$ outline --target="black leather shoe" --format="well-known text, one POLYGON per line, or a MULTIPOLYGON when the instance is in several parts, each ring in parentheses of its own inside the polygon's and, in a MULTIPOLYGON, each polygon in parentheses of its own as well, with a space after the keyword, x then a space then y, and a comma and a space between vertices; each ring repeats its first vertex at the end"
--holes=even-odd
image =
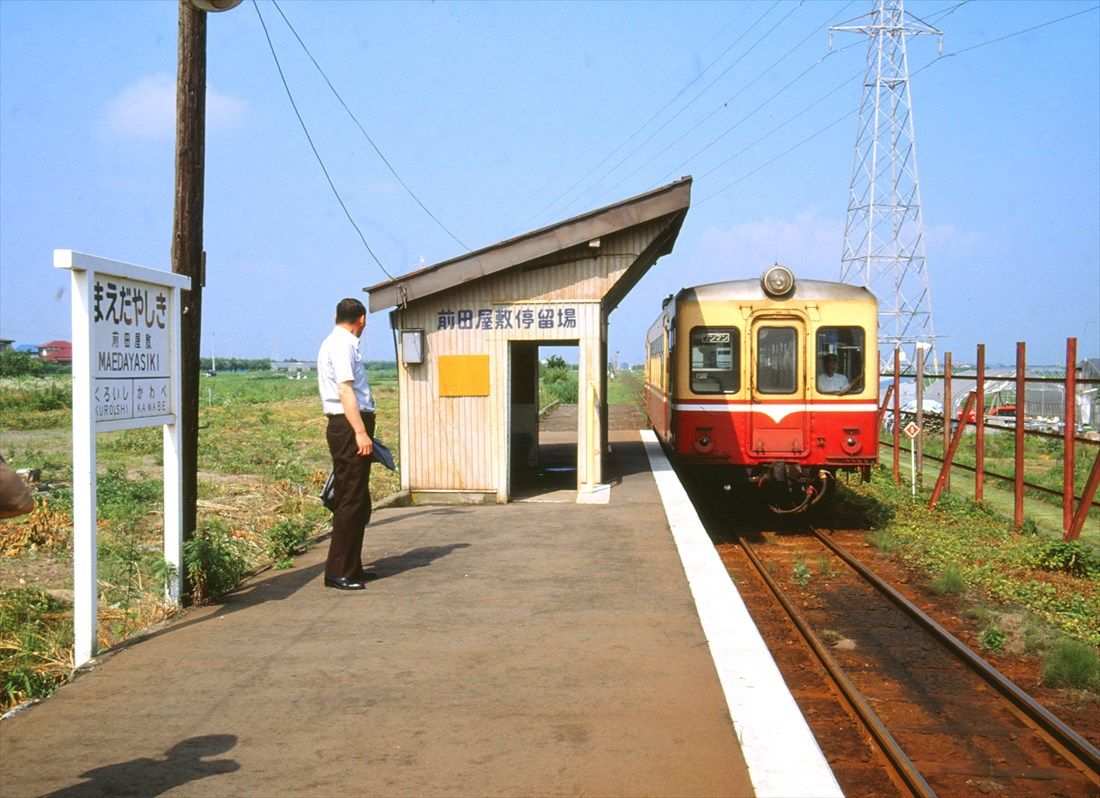
POLYGON ((359 580, 340 577, 336 578, 330 578, 326 576, 324 579, 324 586, 344 590, 360 590, 365 589, 365 585, 363 581, 359 580))
POLYGON ((367 582, 375 580, 379 578, 379 574, 375 572, 371 571, 360 570, 355 577, 356 581, 367 582))

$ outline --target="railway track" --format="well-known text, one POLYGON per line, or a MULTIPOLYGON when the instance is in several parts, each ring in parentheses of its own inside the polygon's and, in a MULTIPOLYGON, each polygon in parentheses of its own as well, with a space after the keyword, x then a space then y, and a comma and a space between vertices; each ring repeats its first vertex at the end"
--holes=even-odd
MULTIPOLYGON (((808 718, 847 795, 931 795, 994 794, 1020 796, 1100 796, 1100 752, 872 572, 819 529, 806 534, 754 533, 754 542, 739 534, 740 549, 757 585, 765 585, 772 598, 745 595, 750 605, 778 601, 801 637, 818 673, 824 673, 843 710, 826 707, 818 685, 801 688, 808 718), (863 729, 861 750, 839 733, 838 712, 856 719, 863 729), (877 758, 889 781, 888 790, 874 780, 875 767, 867 758, 877 758)), ((742 593, 751 593, 748 568, 730 567, 742 593)), ((731 546, 718 547, 729 567, 734 565, 731 546)), ((805 675, 795 678, 792 689, 798 697, 805 675)))

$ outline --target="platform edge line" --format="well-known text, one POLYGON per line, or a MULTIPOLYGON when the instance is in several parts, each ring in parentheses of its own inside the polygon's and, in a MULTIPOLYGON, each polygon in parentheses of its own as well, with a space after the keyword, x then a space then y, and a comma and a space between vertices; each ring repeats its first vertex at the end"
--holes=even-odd
POLYGON ((790 798, 831 798, 844 796, 835 777, 727 571, 704 528, 684 488, 651 429, 640 432, 664 508, 726 701, 734 730, 741 747, 756 795, 790 798))

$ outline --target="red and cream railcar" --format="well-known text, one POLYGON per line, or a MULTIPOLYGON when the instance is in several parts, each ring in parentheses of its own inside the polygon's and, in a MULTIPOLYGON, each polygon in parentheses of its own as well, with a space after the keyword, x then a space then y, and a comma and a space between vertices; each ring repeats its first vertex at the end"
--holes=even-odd
POLYGON ((647 336, 646 401, 651 425, 678 463, 703 467, 732 487, 737 481, 758 487, 776 512, 798 512, 815 504, 827 491, 838 469, 856 469, 866 476, 877 461, 877 301, 867 289, 842 283, 795 279, 790 270, 778 264, 767 269, 761 279, 745 279, 686 288, 668 298, 647 336))

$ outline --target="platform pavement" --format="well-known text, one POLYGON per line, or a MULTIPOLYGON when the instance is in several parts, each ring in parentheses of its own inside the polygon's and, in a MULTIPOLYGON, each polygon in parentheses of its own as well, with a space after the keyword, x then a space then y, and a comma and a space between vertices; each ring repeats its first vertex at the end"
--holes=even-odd
POLYGON ((299 558, 292 570, 266 572, 218 606, 191 610, 169 628, 112 655, 41 704, 0 723, 0 794, 5 795, 534 795, 752 795, 752 787, 696 610, 638 433, 612 433, 610 505, 544 504, 393 508, 376 512, 363 551, 382 577, 358 594, 322 588, 324 544, 299 558))

